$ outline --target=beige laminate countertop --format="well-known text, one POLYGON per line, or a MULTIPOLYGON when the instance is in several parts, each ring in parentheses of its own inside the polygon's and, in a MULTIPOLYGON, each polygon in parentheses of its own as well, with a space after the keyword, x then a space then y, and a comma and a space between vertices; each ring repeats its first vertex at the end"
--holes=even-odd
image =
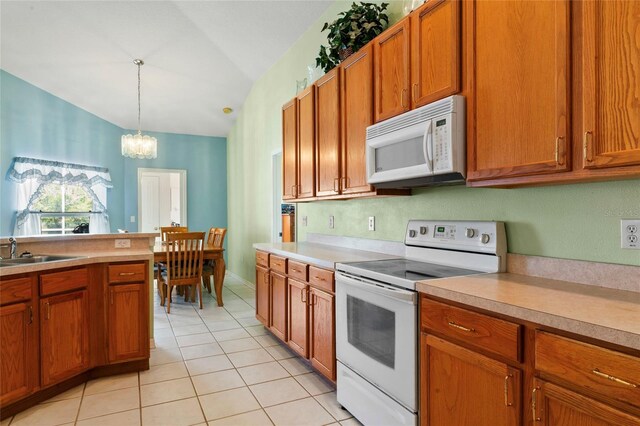
POLYGON ((509 273, 484 274, 418 282, 417 288, 420 292, 475 307, 600 340, 640 350, 640 293, 509 273))
POLYGON ((10 266, 0 267, 0 277, 4 277, 12 275, 62 268, 98 263, 146 260, 153 262, 153 253, 148 250, 105 251, 87 252, 88 251, 78 252, 73 252, 55 253, 55 255, 76 256, 76 258, 56 261, 10 266))
POLYGON ((399 257, 382 253, 354 249, 316 243, 302 242, 298 243, 256 243, 252 246, 258 250, 266 251, 272 253, 324 268, 334 269, 336 263, 380 260, 396 258, 399 257))

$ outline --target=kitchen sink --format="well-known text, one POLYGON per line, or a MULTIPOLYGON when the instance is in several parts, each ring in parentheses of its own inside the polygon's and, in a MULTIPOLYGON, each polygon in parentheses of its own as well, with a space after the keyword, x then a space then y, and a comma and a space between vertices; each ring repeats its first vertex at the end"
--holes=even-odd
POLYGON ((0 259, 0 267, 16 266, 21 265, 26 265, 30 264, 51 262, 65 260, 76 259, 80 256, 71 256, 49 255, 34 255, 31 257, 18 258, 8 259, 0 259))

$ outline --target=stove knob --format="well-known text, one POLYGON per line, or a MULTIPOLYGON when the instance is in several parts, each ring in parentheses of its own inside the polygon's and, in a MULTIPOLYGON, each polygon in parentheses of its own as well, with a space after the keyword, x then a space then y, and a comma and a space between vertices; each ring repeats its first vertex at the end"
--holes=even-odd
POLYGON ((481 238, 481 242, 484 244, 485 244, 489 243, 490 239, 490 235, 488 234, 482 234, 481 238))
POLYGON ((418 233, 414 230, 410 230, 409 233, 409 237, 411 238, 415 238, 417 234, 418 233))
POLYGON ((421 226, 420 229, 420 234, 422 235, 426 235, 428 231, 428 226, 421 226))
POLYGON ((465 234, 467 238, 473 238, 476 234, 476 230, 472 228, 466 228, 466 230, 465 234))

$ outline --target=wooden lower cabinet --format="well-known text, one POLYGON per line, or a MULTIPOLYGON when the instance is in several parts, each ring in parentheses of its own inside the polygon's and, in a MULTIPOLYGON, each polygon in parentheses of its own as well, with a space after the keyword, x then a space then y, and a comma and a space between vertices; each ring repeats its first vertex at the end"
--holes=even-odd
POLYGON ((300 355, 304 357, 308 357, 309 349, 308 341, 309 337, 308 329, 309 323, 309 311, 307 302, 309 295, 308 284, 289 278, 288 283, 288 343, 291 348, 300 355))
POLYGON ((270 295, 269 272, 267 268, 256 266, 256 318, 266 327, 270 327, 269 318, 270 320, 270 295))
POLYGON ((270 273, 270 292, 271 296, 270 301, 270 324, 269 328, 272 333, 285 342, 287 341, 287 278, 284 276, 272 271, 270 273))
POLYGON ((422 342, 421 365, 421 424, 432 426, 466 425, 483 426, 514 426, 520 424, 521 414, 521 371, 506 364, 495 360, 437 337, 423 333, 421 338, 422 342))
POLYGON ((41 341, 41 381, 43 388, 73 376, 89 368, 90 364, 89 351, 89 332, 91 324, 89 313, 89 299, 87 289, 48 297, 40 299, 41 325, 40 329, 41 341))
POLYGON ((0 307, 0 334, 1 338, 0 351, 0 405, 5 405, 32 393, 38 385, 38 367, 37 363, 38 340, 37 325, 34 321, 34 311, 32 301, 17 303, 0 307))
POLYGON ((584 396, 576 392, 543 380, 535 379, 534 384, 535 391, 532 396, 531 407, 534 416, 536 425, 553 426, 636 426, 640 425, 640 417, 626 413, 611 406, 584 396))
POLYGON ((336 380, 335 330, 335 296, 326 292, 310 287, 309 296, 310 311, 309 315, 310 321, 310 350, 309 357, 313 366, 324 375, 331 380, 336 380))
POLYGON ((146 283, 136 283, 134 284, 110 285, 109 290, 108 323, 109 330, 108 334, 109 358, 109 363, 127 361, 139 358, 149 357, 148 320, 148 299, 146 295, 146 283))

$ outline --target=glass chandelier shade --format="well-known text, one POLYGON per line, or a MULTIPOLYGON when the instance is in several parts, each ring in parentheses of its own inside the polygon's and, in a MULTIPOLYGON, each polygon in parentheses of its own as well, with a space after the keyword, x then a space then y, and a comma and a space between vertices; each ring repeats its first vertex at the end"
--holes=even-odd
POLYGON ((121 152, 123 156, 138 159, 150 159, 157 158, 157 139, 154 137, 146 135, 142 135, 141 131, 140 118, 141 104, 140 97, 141 93, 140 88, 140 68, 145 62, 139 58, 134 61, 138 68, 138 131, 136 135, 129 134, 121 136, 121 152))

